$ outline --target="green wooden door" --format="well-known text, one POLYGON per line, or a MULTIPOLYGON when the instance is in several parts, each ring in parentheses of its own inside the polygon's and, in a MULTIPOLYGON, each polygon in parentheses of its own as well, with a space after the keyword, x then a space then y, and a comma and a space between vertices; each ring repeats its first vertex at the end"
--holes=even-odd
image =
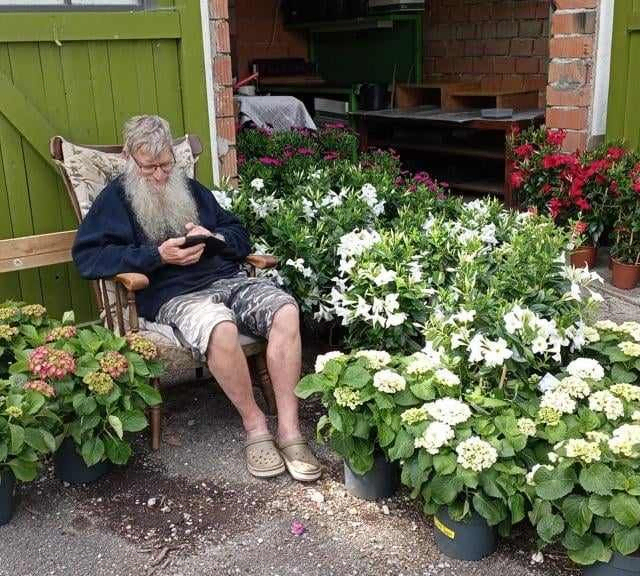
POLYGON ((615 4, 611 66, 610 89, 607 122, 607 139, 623 139, 637 149, 640 148, 640 0, 617 0, 615 4))
MULTIPOLYGON (((72 208, 48 152, 48 139, 57 133, 80 144, 111 144, 119 142, 122 124, 131 115, 156 112, 168 119, 176 136, 186 132, 199 134, 205 146, 199 165, 199 178, 206 184, 212 184, 211 154, 208 148, 208 121, 199 1, 178 0, 175 5, 159 11, 142 12, 0 13, 0 238, 18 237, 77 228, 72 208)), ((55 315, 60 316, 64 310, 74 309, 79 320, 94 317, 95 308, 87 283, 79 278, 72 265, 56 265, 32 271, 0 275, 0 301, 10 298, 42 303, 55 315)))

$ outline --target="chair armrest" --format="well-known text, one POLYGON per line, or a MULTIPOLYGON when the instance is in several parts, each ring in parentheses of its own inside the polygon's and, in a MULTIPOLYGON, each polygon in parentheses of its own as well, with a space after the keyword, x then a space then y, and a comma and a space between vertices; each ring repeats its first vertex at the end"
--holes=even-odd
POLYGON ((277 267, 278 261, 276 257, 272 255, 251 254, 246 257, 245 262, 250 265, 258 269, 269 269, 277 267))
POLYGON ((149 284, 149 278, 143 274, 139 273, 121 273, 112 278, 113 281, 122 285, 128 292, 135 292, 146 288, 149 284))

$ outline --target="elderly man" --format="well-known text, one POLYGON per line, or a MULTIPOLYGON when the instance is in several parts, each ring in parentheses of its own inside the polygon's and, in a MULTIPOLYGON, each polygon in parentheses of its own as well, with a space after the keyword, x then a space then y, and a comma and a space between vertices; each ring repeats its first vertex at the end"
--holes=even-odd
POLYGON ((272 477, 288 470, 296 480, 316 480, 321 474, 319 463, 300 434, 297 399, 294 392, 301 370, 301 345, 298 308, 293 298, 266 280, 247 277, 238 263, 250 253, 249 235, 236 217, 219 206, 210 190, 184 175, 176 166, 168 122, 158 116, 138 116, 129 120, 124 127, 124 154, 127 159, 126 171, 103 190, 80 226, 72 256, 82 276, 92 279, 128 272, 141 272, 149 277, 151 285, 137 294, 138 311, 144 318, 172 326, 178 338, 200 358, 206 359, 211 372, 240 414, 247 437, 245 452, 248 470, 257 477, 272 477), (266 417, 254 400, 248 366, 239 342, 239 331, 267 338, 267 366, 273 383, 278 413, 278 444, 268 432, 266 417), (187 236, 215 236, 226 250, 205 251, 205 243, 184 247, 187 236))

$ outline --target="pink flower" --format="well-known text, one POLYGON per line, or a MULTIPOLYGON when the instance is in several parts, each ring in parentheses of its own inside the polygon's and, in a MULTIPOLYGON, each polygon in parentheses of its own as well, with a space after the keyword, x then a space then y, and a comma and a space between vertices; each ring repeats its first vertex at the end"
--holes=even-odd
POLYGON ((584 221, 577 221, 575 224, 574 228, 574 232, 576 235, 580 235, 585 233, 587 231, 588 227, 588 223, 584 221))
POLYGON ((291 525, 291 533, 297 536, 299 536, 303 534, 306 530, 304 524, 297 520, 293 520, 292 524, 291 525))
POLYGON ((527 158, 532 155, 534 151, 534 147, 530 143, 526 143, 519 146, 514 149, 514 153, 518 156, 522 158, 527 158))
POLYGON ((339 156, 338 152, 334 151, 329 151, 325 153, 324 158, 325 161, 332 161, 336 160, 340 157, 339 156))
POLYGON ((512 187, 517 189, 521 187, 525 181, 525 177, 523 173, 518 170, 514 170, 510 176, 510 182, 512 187))
POLYGON ((48 398, 51 398, 55 396, 55 389, 49 384, 42 380, 33 380, 24 384, 23 388, 26 390, 30 390, 35 391, 39 393, 48 398))
POLYGON ((617 161, 621 159, 625 154, 626 152, 624 148, 620 147, 610 147, 607 151, 607 156, 613 160, 613 161, 617 161))
POLYGON ((312 156, 314 155, 314 151, 312 149, 305 147, 301 147, 296 150, 298 155, 305 156, 312 156))
POLYGON ((75 326, 71 325, 61 326, 54 328, 48 333, 46 338, 46 342, 53 342, 62 339, 68 339, 76 336, 77 330, 75 326))
POLYGON ((129 364, 125 356, 115 351, 108 351, 100 358, 99 363, 102 371, 110 375, 113 379, 117 379, 121 376, 127 373, 129 364))
POLYGON ((65 351, 53 348, 49 346, 40 346, 32 352, 28 362, 29 370, 34 374, 42 378, 61 379, 71 373, 75 370, 75 360, 72 355, 65 351))
POLYGON ((277 167, 282 165, 282 161, 276 158, 268 156, 264 157, 259 158, 259 162, 264 165, 269 166, 273 166, 277 167))
POLYGON ((556 146, 561 146, 566 138, 566 131, 562 130, 549 130, 546 137, 547 143, 556 146))

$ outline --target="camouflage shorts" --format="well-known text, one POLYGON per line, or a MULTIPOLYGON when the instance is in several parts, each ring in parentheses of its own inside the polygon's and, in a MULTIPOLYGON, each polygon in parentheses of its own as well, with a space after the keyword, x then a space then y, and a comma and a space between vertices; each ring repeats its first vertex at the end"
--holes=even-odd
POLYGON ((195 358, 205 360, 211 332, 220 322, 229 321, 235 323, 240 333, 267 338, 274 316, 279 309, 288 304, 297 305, 295 299, 266 279, 239 275, 232 278, 218 280, 205 289, 174 297, 161 307, 155 321, 171 326, 178 340, 186 347, 190 348, 195 358))

